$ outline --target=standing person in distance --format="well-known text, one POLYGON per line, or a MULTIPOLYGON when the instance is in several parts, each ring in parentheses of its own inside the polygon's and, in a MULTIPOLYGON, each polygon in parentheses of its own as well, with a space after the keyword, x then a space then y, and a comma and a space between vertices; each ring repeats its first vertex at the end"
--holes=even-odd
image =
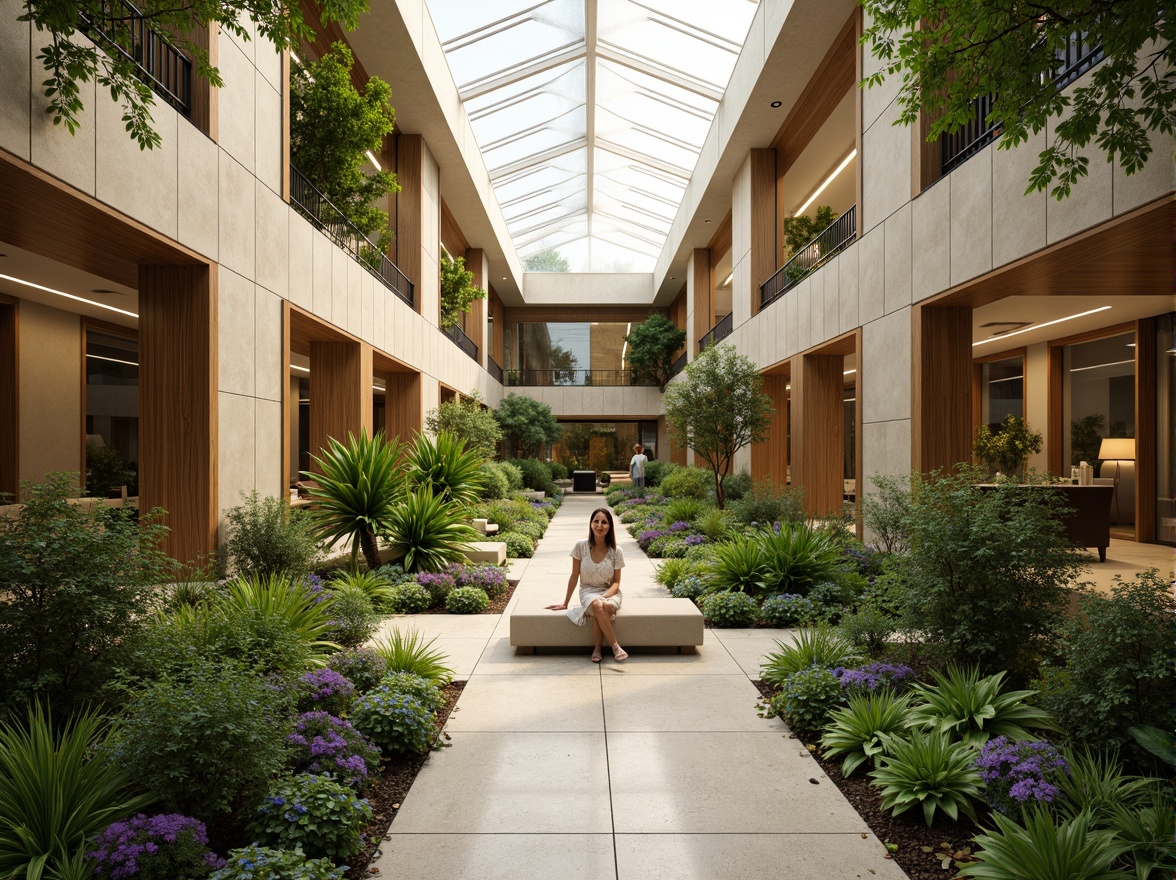
POLYGON ((644 488, 645 484, 645 465, 648 460, 644 453, 644 447, 640 444, 635 444, 633 448, 634 454, 630 462, 630 473, 633 487, 638 488, 644 488))
POLYGON ((601 662, 603 640, 607 638, 617 662, 624 661, 629 655, 617 642, 614 627, 614 621, 622 600, 620 589, 621 568, 625 565, 622 552, 616 543, 614 522, 611 512, 606 508, 598 508, 591 514, 588 538, 577 542, 570 553, 573 562, 564 603, 546 606, 548 610, 564 610, 572 622, 581 626, 592 624, 596 644, 590 659, 595 663, 601 662), (579 606, 569 606, 570 600, 579 582, 579 606))

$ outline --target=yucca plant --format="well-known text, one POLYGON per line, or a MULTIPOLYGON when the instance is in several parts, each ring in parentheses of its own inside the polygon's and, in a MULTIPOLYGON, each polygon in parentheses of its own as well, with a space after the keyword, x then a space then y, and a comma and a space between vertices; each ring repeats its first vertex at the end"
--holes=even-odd
POLYGON ((109 736, 104 720, 97 712, 85 711, 75 714, 55 733, 50 713, 37 702, 28 707, 26 723, 0 722, 0 877, 37 880, 69 874, 83 863, 80 856, 87 840, 112 822, 148 805, 154 798, 129 794, 127 773, 96 756, 109 736))
POLYGON ((1141 804, 1133 809, 1120 804, 1115 805, 1110 826, 1117 840, 1129 846, 1123 857, 1133 868, 1136 880, 1159 880, 1164 877, 1172 878, 1172 870, 1176 863, 1176 812, 1172 808, 1172 793, 1168 783, 1156 780, 1147 787, 1141 804))
POLYGON ((789 675, 813 665, 821 665, 829 668, 854 666, 865 660, 861 650, 844 638, 838 630, 828 625, 799 630, 793 644, 787 645, 777 639, 778 651, 768 654, 760 668, 761 679, 780 687, 789 675))
POLYGON ((1082 812, 1086 812, 1097 825, 1107 824, 1119 806, 1133 811, 1139 807, 1149 780, 1125 774, 1117 749, 1095 750, 1085 745, 1068 748, 1064 752, 1070 773, 1060 775, 1055 783, 1061 794, 1053 806, 1063 817, 1072 818, 1082 812))
POLYGON ((778 534, 769 528, 761 533, 760 542, 766 564, 768 587, 772 592, 784 592, 806 595, 813 586, 831 579, 835 574, 840 557, 840 549, 835 539, 829 532, 814 530, 803 524, 784 523, 778 534))
POLYGON ((369 571, 361 572, 347 572, 325 583, 325 587, 332 592, 352 588, 360 590, 366 595, 377 612, 386 613, 390 611, 389 604, 394 601, 393 584, 388 578, 377 572, 369 571))
POLYGON ((908 738, 896 736, 889 737, 884 754, 879 756, 879 767, 871 772, 872 784, 881 789, 881 808, 892 810, 892 815, 897 816, 912 808, 921 807, 926 824, 930 827, 937 811, 942 811, 955 822, 961 812, 975 820, 971 799, 980 797, 982 782, 975 765, 975 754, 972 749, 937 732, 925 734, 915 729, 908 738))
POLYGON ((664 516, 670 522, 692 522, 702 513, 706 506, 702 499, 686 496, 671 499, 664 509, 664 516))
POLYGON ((425 434, 418 434, 413 445, 407 450, 406 475, 411 488, 429 486, 434 494, 446 501, 468 506, 476 503, 479 499, 484 480, 481 467, 483 460, 478 453, 466 449, 465 442, 453 434, 444 431, 434 439, 425 434))
POLYGON ((829 759, 844 755, 841 770, 844 777, 850 777, 859 766, 867 761, 877 762, 877 758, 885 753, 888 738, 902 733, 905 728, 905 715, 909 708, 910 698, 908 694, 896 694, 887 687, 869 694, 852 693, 849 697, 848 706, 834 709, 821 741, 824 758, 829 759))
POLYGON ((386 534, 393 556, 400 557, 403 568, 409 572, 440 571, 446 564, 462 562, 469 543, 478 539, 478 533, 462 522, 463 516, 459 507, 434 494, 427 486, 409 494, 386 517, 386 534))
POLYGON ((731 542, 715 546, 713 561, 710 566, 710 584, 715 592, 744 592, 756 598, 765 591, 768 577, 767 564, 760 542, 753 537, 740 536, 731 542))
POLYGON ((696 529, 712 541, 718 541, 725 537, 732 526, 733 518, 729 512, 720 510, 712 507, 706 509, 696 516, 693 521, 696 529))
POLYGON ((410 673, 424 677, 442 687, 448 685, 453 679, 453 670, 444 664, 449 656, 442 651, 431 648, 436 638, 426 641, 419 632, 412 629, 404 631, 398 629, 373 644, 373 651, 386 662, 386 674, 399 672, 410 673))
POLYGON ((303 472, 304 476, 318 484, 309 490, 309 496, 317 503, 314 513, 320 534, 330 543, 345 541, 350 543, 352 571, 358 570, 358 555, 361 550, 370 570, 381 566, 376 538, 384 533, 389 516, 403 493, 402 446, 397 438, 387 441, 381 431, 372 438, 363 433, 357 438, 349 433, 347 446, 330 437, 322 456, 311 456, 318 472, 303 472))
POLYGON ((283 631, 293 634, 304 647, 309 665, 323 666, 329 656, 342 648, 327 638, 330 631, 330 607, 305 586, 281 575, 251 578, 240 578, 229 583, 227 592, 215 601, 212 610, 219 627, 230 631, 224 634, 231 638, 232 630, 240 628, 248 631, 252 639, 262 643, 270 632, 283 631))
POLYGON ((1050 730, 1058 729, 1046 711, 1024 702, 1037 691, 1020 690, 1001 693, 1004 671, 982 678, 977 666, 961 667, 952 665, 945 674, 932 670, 935 686, 917 685, 913 688, 914 705, 908 717, 908 725, 943 733, 972 747, 979 748, 991 737, 1003 735, 1010 740, 1031 740, 1035 738, 1027 728, 1050 730))
POLYGON ((998 830, 975 837, 977 861, 964 866, 957 876, 997 880, 1121 880, 1125 874, 1111 867, 1128 846, 1114 838, 1113 831, 1091 830, 1090 815, 1083 812, 1059 825, 1046 808, 1035 807, 1026 814, 1024 826, 1001 814, 992 815, 998 830))

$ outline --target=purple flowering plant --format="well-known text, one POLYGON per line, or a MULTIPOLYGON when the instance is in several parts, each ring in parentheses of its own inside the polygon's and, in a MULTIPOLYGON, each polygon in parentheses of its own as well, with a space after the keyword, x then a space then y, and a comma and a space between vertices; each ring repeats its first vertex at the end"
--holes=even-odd
POLYGON ((889 688, 896 693, 904 691, 914 683, 915 674, 912 668, 904 664, 872 663, 865 666, 851 669, 836 667, 833 672, 840 682, 846 692, 870 693, 881 687, 889 688))
POLYGON ((501 568, 492 564, 471 565, 455 564, 447 567, 446 571, 453 576, 458 587, 476 587, 481 589, 491 597, 501 595, 507 587, 507 581, 505 571, 501 568))
POLYGON ((674 521, 669 527, 669 532, 677 532, 686 531, 691 528, 691 523, 684 521, 674 521))
POLYGON ((694 534, 686 536, 684 540, 688 546, 696 546, 707 543, 707 538, 703 535, 694 534))
POLYGON ((258 843, 282 849, 290 849, 299 846, 309 858, 327 857, 339 861, 362 850, 364 841, 362 829, 372 818, 373 812, 369 802, 356 796, 355 792, 326 775, 303 774, 277 782, 263 802, 255 810, 248 829, 258 843))
POLYGON ((329 774, 342 783, 362 791, 370 781, 370 774, 379 764, 380 750, 347 721, 322 711, 311 711, 299 716, 293 733, 287 737, 291 747, 291 763, 295 773, 329 774))
POLYGON ((340 716, 346 713, 355 697, 356 690, 351 681, 332 668, 321 668, 304 673, 298 680, 297 688, 298 698, 297 708, 301 711, 319 710, 340 716))
POLYGON ((1051 804, 1059 796, 1059 789, 1055 783, 1061 775, 1070 775, 1068 764, 1053 745, 1046 741, 1010 741, 1003 735, 987 741, 976 761, 976 765, 985 784, 985 798, 993 809, 1002 814, 1017 817, 1023 808, 1035 804, 1051 804))
POLYGON ((371 648, 358 648, 338 652, 329 657, 327 663, 329 668, 337 672, 351 682, 358 693, 364 693, 377 687, 386 671, 386 661, 371 648))
POLYGON ((152 816, 139 814, 126 820, 112 823, 94 839, 92 850, 87 853, 87 858, 92 860, 95 876, 117 880, 134 877, 143 880, 197 880, 224 866, 225 862, 208 848, 208 839, 205 825, 196 819, 178 814, 160 814, 152 816))
POLYGON ((657 538, 669 534, 668 532, 655 529, 640 532, 636 539, 639 545, 644 550, 648 548, 649 544, 657 538))

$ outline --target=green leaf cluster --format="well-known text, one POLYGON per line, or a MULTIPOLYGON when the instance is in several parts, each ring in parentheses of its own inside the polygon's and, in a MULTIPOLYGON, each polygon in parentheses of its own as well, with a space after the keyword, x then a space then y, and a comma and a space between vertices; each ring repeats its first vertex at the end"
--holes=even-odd
POLYGON ((1035 739, 1028 729, 1057 730, 1056 726, 1047 712, 1025 701, 1037 693, 1031 690, 1002 691, 1004 671, 981 678, 976 667, 963 668, 952 666, 944 673, 932 669, 935 685, 916 684, 912 690, 914 705, 907 717, 907 725, 942 735, 953 741, 978 749, 993 736, 1005 736, 1011 741, 1035 739))
POLYGON ((436 495, 428 485, 408 493, 389 513, 383 530, 394 556, 399 556, 406 571, 439 571, 448 564, 463 561, 468 543, 477 540, 477 534, 470 526, 463 524, 464 512, 441 495, 436 495))
POLYGON ((483 405, 479 392, 473 391, 468 395, 441 403, 437 409, 427 412, 425 420, 426 432, 435 435, 449 433, 464 441, 467 449, 475 453, 483 460, 494 458, 502 437, 502 432, 492 410, 483 405))
POLYGON ((315 525, 310 513, 300 509, 292 509, 286 497, 261 497, 255 489, 247 494, 242 492, 242 504, 225 511, 227 533, 224 544, 224 561, 226 569, 247 577, 285 574, 293 578, 301 578, 310 572, 319 555, 315 525))
POLYGON ((342 880, 345 868, 336 868, 329 858, 308 859, 301 849, 280 850, 254 844, 247 847, 233 850, 228 853, 226 866, 212 875, 208 880, 342 880))
POLYGON ((627 357, 629 363, 638 376, 651 378, 663 393, 672 376, 672 369, 678 353, 685 343, 686 332, 678 327, 664 315, 652 314, 644 321, 634 326, 624 338, 629 347, 627 357))
POLYGON ((881 789, 881 809, 888 809, 897 816, 913 808, 921 808, 927 825, 932 825, 936 812, 941 811, 953 820, 958 820, 960 812, 975 820, 975 812, 970 800, 980 798, 982 782, 975 764, 975 751, 941 733, 914 730, 908 738, 890 737, 885 753, 878 756, 880 766, 870 773, 874 785, 881 789))
POLYGON ((791 673, 784 681, 779 692, 769 703, 769 713, 779 715, 790 727, 804 732, 815 733, 824 727, 831 711, 844 702, 844 695, 839 681, 829 668, 819 663, 791 673))
POLYGON ((453 670, 444 664, 448 657, 445 653, 432 647, 437 638, 426 641, 420 633, 414 629, 396 629, 391 634, 376 642, 373 647, 378 656, 384 660, 387 672, 408 672, 428 678, 441 686, 448 685, 453 678, 453 670))
POLYGON ((544 447, 558 441, 563 432, 550 407, 524 395, 512 393, 504 398, 494 412, 505 441, 508 455, 522 457, 537 458, 544 447))
POLYGON ((823 231, 835 221, 836 216, 831 206, 826 205, 817 207, 814 217, 806 214, 785 218, 782 223, 782 232, 786 250, 785 259, 790 259, 809 244, 823 231))
POLYGON ((440 325, 443 330, 457 325, 462 315, 469 312, 473 302, 486 298, 487 292, 473 284, 474 274, 465 268, 465 259, 461 255, 455 258, 446 256, 440 260, 440 286, 441 290, 440 325))
POLYGON ((976 837, 976 862, 963 867, 957 876, 980 878, 984 880, 1051 880, 1062 877, 1086 880, 1114 880, 1125 876, 1114 864, 1129 846, 1116 838, 1113 831, 1092 829, 1089 815, 1081 814, 1057 825, 1047 808, 1036 806, 1026 813, 1023 825, 1006 816, 992 814, 997 829, 976 837))
POLYGON ((522 260, 523 269, 528 272, 568 272, 570 267, 568 260, 556 249, 548 248, 522 260))
POLYGON ((310 858, 325 857, 339 862, 363 849, 361 831, 374 814, 369 802, 356 796, 352 789, 326 775, 301 774, 277 783, 255 810, 248 827, 256 842, 282 849, 292 849, 298 845, 310 858))
POLYGON ((888 739, 905 733, 905 716, 910 704, 910 694, 897 694, 887 687, 869 694, 853 693, 848 696, 848 705, 832 710, 829 723, 821 740, 824 758, 830 759, 844 755, 840 772, 848 778, 863 763, 870 761, 877 767, 877 759, 886 753, 888 739))
POLYGON ((777 640, 776 645, 779 650, 767 654, 760 668, 761 679, 778 687, 792 674, 816 664, 831 669, 837 667, 853 667, 864 659, 861 651, 843 637, 836 628, 825 625, 800 630, 791 645, 777 640))
POLYGON ((705 619, 714 626, 726 628, 745 628, 751 626, 758 619, 759 609, 755 600, 746 593, 733 591, 720 591, 710 593, 702 598, 699 604, 705 619))
POLYGON ((1041 433, 1031 429, 1022 417, 1009 414, 996 432, 990 431, 987 425, 982 425, 978 428, 973 450, 975 455, 991 467, 1001 470, 1006 476, 1020 474, 1031 455, 1039 453, 1043 447, 1043 438, 1041 433))
POLYGON ((383 684, 359 698, 354 707, 351 719, 353 726, 385 751, 400 754, 426 752, 430 747, 434 737, 433 713, 419 700, 411 695, 397 692, 387 684, 383 684))

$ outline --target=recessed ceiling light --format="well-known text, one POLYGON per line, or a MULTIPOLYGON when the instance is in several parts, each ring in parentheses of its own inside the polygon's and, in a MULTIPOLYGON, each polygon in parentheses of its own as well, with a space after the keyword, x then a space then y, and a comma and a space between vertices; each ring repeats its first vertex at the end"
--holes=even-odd
POLYGON ((1024 333, 1033 331, 1074 319, 1083 317, 1110 309, 1111 305, 1101 307, 1038 324, 1032 324, 1026 327, 984 340, 972 343, 973 347, 1024 333))
POLYGON ((35 283, 11 276, 0 274, 0 279, 7 280, 49 293, 58 295, 76 301, 89 304, 97 307, 129 316, 136 319, 140 316, 136 313, 93 301, 35 283))
POLYGON ((117 292, 109 289, 101 288, 91 289, 91 293, 100 294, 114 294, 117 292))
POLYGON ((710 219, 706 219, 705 218, 704 223, 708 224, 712 222, 710 219))
POLYGON ((782 106, 782 102, 777 100, 778 101, 773 101, 770 106, 773 108, 778 108, 782 106))

